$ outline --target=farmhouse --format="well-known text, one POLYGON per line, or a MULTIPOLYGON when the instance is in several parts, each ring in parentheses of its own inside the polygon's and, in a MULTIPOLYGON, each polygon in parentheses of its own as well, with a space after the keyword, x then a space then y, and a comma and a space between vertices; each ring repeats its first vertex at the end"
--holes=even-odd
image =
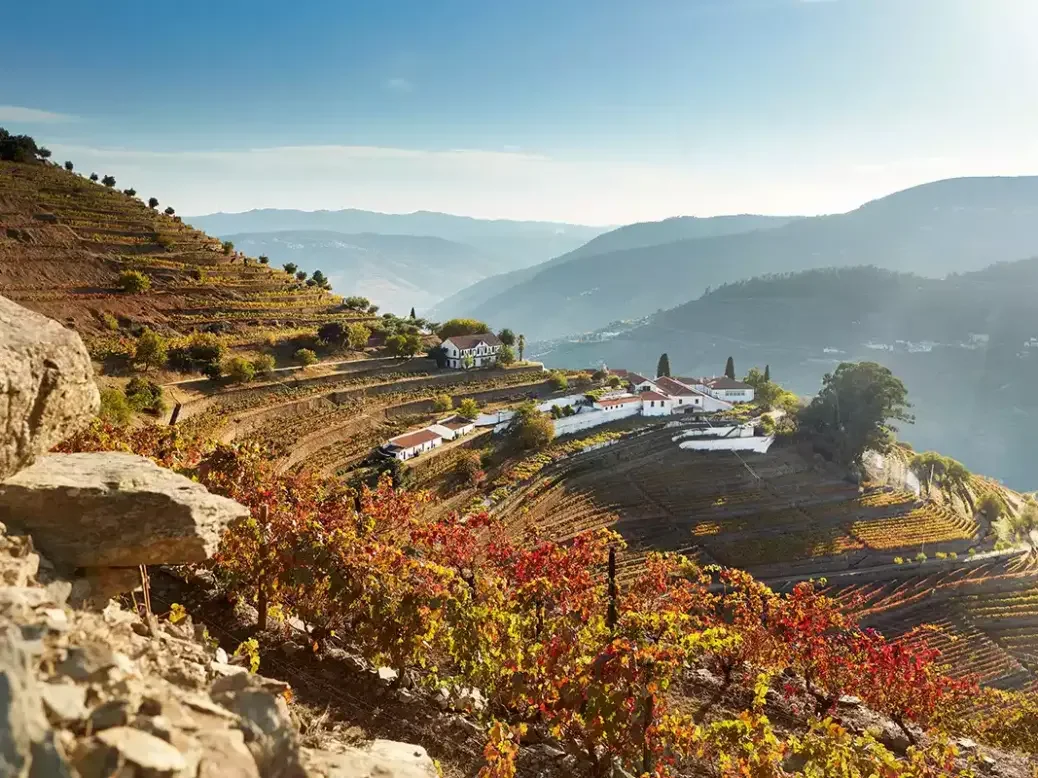
POLYGON ((732 409, 732 403, 718 398, 706 391, 695 388, 684 382, 692 379, 675 379, 667 377, 661 377, 656 380, 657 390, 672 397, 674 410, 680 412, 712 412, 732 409))
POLYGON ((445 352, 447 366, 455 369, 473 367, 481 367, 495 364, 502 344, 498 337, 492 333, 480 333, 482 334, 452 336, 442 341, 440 346, 445 352))
POLYGON ((427 428, 391 438, 383 448, 386 453, 402 461, 418 456, 443 444, 443 436, 427 428))
POLYGON ((476 424, 474 420, 470 420, 459 416, 454 416, 439 421, 426 428, 438 434, 445 440, 452 440, 470 433, 475 429, 476 424))
POLYGON ((715 398, 729 402, 752 402, 754 398, 754 388, 748 384, 723 376, 706 378, 694 378, 678 377, 676 380, 686 385, 708 394, 715 398))

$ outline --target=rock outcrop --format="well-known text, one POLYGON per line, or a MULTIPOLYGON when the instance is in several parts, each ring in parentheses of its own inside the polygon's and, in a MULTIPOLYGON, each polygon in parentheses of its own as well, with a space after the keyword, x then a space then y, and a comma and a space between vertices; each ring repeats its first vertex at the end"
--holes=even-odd
POLYGON ((0 520, 28 531, 44 554, 56 564, 86 568, 131 568, 143 564, 183 564, 203 562, 215 552, 222 532, 231 521, 248 516, 248 509, 229 499, 211 494, 204 487, 145 458, 125 453, 106 452, 77 454, 55 454, 41 457, 35 464, 0 484, 0 520))
POLYGON ((83 428, 99 409, 99 392, 93 380, 92 366, 86 349, 78 335, 50 319, 17 305, 4 297, 0 297, 0 480, 6 478, 73 433, 83 428))

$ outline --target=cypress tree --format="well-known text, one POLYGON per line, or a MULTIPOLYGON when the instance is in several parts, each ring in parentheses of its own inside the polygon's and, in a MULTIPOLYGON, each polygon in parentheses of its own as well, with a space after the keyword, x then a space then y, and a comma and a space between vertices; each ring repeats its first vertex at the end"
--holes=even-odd
POLYGON ((656 375, 657 378, 662 377, 671 377, 671 371, 669 361, 669 357, 667 353, 663 353, 660 357, 658 363, 656 375))
POLYGON ((770 382, 770 365, 766 364, 764 374, 764 381, 766 382, 770 382))
POLYGON ((410 318, 413 319, 417 319, 415 309, 413 306, 410 311, 410 318))
POLYGON ((728 356, 727 360, 724 374, 730 379, 735 380, 735 371, 734 360, 732 356, 728 356))

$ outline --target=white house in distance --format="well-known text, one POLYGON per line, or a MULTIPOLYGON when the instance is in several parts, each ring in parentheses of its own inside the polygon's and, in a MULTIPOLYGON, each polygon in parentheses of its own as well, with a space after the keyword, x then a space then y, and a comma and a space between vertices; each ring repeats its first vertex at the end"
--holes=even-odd
POLYGON ((674 379, 681 383, 709 394, 718 399, 736 403, 743 402, 752 402, 754 398, 754 390, 752 386, 743 382, 732 379, 725 376, 705 378, 693 378, 679 377, 674 379))
POLYGON ((457 369, 466 367, 467 358, 471 358, 471 367, 481 367, 495 364, 502 344, 498 337, 492 333, 480 333, 482 334, 450 336, 441 342, 440 347, 444 349, 446 356, 446 363, 448 367, 457 369))
POLYGON ((428 429, 438 434, 445 440, 452 440, 470 433, 475 429, 476 424, 474 420, 470 420, 459 416, 454 416, 439 421, 429 426, 428 429))
POLYGON ((412 458, 438 447, 443 444, 443 436, 427 428, 412 432, 403 434, 390 439, 384 447, 386 453, 402 461, 412 458))

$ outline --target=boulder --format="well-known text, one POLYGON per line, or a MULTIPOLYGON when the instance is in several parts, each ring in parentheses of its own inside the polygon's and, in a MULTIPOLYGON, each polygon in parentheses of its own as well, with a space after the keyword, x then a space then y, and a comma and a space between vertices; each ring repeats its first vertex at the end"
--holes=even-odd
POLYGON ((0 520, 19 526, 31 534, 36 545, 53 562, 79 568, 131 568, 141 564, 186 564, 204 561, 216 551, 221 533, 231 521, 249 516, 248 509, 232 500, 209 493, 203 486, 139 456, 123 453, 105 452, 48 455, 0 485, 0 520))
POLYGON ((84 428, 99 409, 99 392, 93 380, 93 371, 88 353, 79 336, 51 319, 25 309, 0 295, 0 437, 0 481, 12 475, 70 435, 84 428))
POLYGON ((348 748, 341 753, 314 750, 305 752, 305 760, 309 776, 315 778, 435 778, 438 774, 435 765, 423 747, 389 740, 378 739, 362 747, 348 748))

